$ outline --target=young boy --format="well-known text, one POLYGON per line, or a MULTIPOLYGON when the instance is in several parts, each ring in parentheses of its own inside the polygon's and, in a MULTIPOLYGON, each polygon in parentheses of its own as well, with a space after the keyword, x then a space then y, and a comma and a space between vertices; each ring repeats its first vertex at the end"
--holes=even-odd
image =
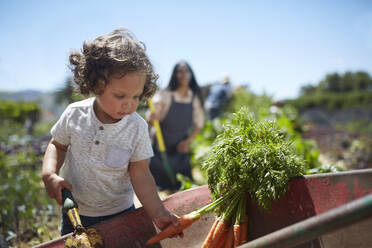
MULTIPOLYGON (((152 65, 147 56, 143 44, 137 41, 127 29, 118 29, 109 34, 101 36, 92 41, 84 44, 81 52, 72 52, 69 58, 75 81, 78 85, 82 94, 87 95, 92 93, 96 96, 69 105, 51 130, 52 138, 48 146, 43 160, 42 177, 47 191, 50 197, 55 199, 61 206, 62 202, 61 189, 68 188, 72 193, 79 206, 79 211, 83 226, 89 226, 134 208, 133 201, 133 190, 146 211, 158 228, 163 229, 171 224, 178 225, 178 217, 167 210, 163 205, 157 194, 155 183, 148 166, 148 160, 153 154, 149 138, 147 123, 135 112, 140 101, 150 97, 156 89, 156 81, 157 77, 154 73, 152 65)), ((72 232, 73 228, 65 213, 63 213, 61 235, 72 232)))

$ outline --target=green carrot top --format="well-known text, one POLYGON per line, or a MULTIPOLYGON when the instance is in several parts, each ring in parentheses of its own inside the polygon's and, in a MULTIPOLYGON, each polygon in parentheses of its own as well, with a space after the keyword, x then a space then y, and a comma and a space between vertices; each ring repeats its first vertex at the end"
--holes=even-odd
POLYGON ((257 201, 258 205, 266 209, 270 208, 272 201, 278 198, 286 192, 288 182, 291 178, 302 175, 304 162, 300 158, 295 155, 291 142, 285 136, 275 121, 270 120, 264 121, 256 121, 250 114, 248 109, 243 107, 239 112, 235 114, 231 124, 225 126, 224 132, 218 136, 212 145, 212 151, 203 164, 203 169, 206 173, 208 178, 208 183, 213 199, 216 199, 225 194, 233 191, 237 194, 244 192, 249 192, 253 199, 257 201))

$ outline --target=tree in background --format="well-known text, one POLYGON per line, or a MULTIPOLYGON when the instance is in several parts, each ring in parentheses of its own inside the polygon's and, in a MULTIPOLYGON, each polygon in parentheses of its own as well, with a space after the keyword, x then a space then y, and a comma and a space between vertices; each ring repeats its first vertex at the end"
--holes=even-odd
POLYGON ((349 92, 353 90, 354 88, 354 78, 353 73, 347 71, 341 79, 341 90, 344 92, 349 92))
POLYGON ((354 90, 355 89, 359 91, 363 91, 367 90, 371 91, 372 89, 372 79, 368 73, 364 72, 356 72, 354 76, 355 86, 354 90))
POLYGON ((321 81, 318 86, 318 90, 321 92, 330 92, 337 93, 339 92, 364 91, 372 89, 372 79, 368 73, 360 71, 355 73, 347 72, 342 75, 335 73, 326 75, 325 79, 321 81))
POLYGON ((309 84, 302 86, 300 90, 300 95, 304 95, 311 94, 315 93, 317 89, 317 87, 310 84, 309 84))
POLYGON ((326 75, 326 78, 319 83, 319 87, 321 91, 330 92, 340 92, 341 90, 341 77, 336 73, 332 73, 334 74, 330 74, 326 75))
POLYGON ((55 96, 55 102, 59 104, 67 102, 69 104, 76 101, 80 100, 84 97, 79 93, 78 94, 77 88, 73 79, 74 78, 70 76, 66 78, 66 79, 63 87, 56 91, 55 96))
POLYGON ((285 101, 296 107, 301 111, 311 108, 316 107, 327 109, 329 110, 346 109, 353 107, 372 108, 372 78, 368 73, 360 71, 358 72, 347 72, 343 74, 334 73, 326 75, 324 79, 320 81, 317 85, 308 84, 302 87, 300 91, 300 97, 294 100, 285 101))

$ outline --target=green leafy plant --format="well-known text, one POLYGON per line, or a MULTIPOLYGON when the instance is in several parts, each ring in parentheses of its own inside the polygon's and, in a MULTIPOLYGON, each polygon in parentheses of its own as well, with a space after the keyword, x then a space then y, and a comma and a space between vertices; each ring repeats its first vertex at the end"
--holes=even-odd
POLYGON ((310 169, 305 173, 308 174, 313 174, 326 173, 337 172, 344 171, 344 169, 340 167, 333 165, 326 164, 315 168, 310 169))
MULTIPOLYGON (((245 211, 246 207, 246 192, 250 193, 253 199, 257 201, 258 205, 265 209, 269 209, 273 200, 278 198, 285 193, 289 179, 302 174, 302 161, 292 154, 291 145, 274 121, 257 121, 250 114, 248 108, 242 108, 233 118, 231 123, 224 126, 223 131, 212 143, 212 151, 204 162, 203 167, 208 177, 208 185, 211 191, 212 203, 180 217, 182 222, 177 229, 167 228, 149 240, 146 244, 152 244, 182 231, 207 213, 214 211, 218 217, 215 223, 216 228, 211 230, 213 237, 211 241, 207 236, 208 247, 218 247, 217 243, 220 239, 220 235, 228 229, 234 228, 247 227, 245 211)), ((236 236, 243 244, 247 233, 243 234, 244 238, 240 239, 240 234, 236 236)))
POLYGON ((50 220, 51 216, 55 215, 54 210, 54 202, 48 197, 41 183, 41 175, 40 170, 37 166, 41 164, 41 157, 35 155, 32 149, 26 147, 15 152, 7 155, 0 151, 0 173, 1 177, 0 184, 0 231, 7 240, 12 240, 15 242, 26 235, 30 239, 39 235, 44 235, 44 238, 50 238, 49 231, 45 227, 50 220))
MULTIPOLYGON (((41 175, 40 171, 41 159, 41 155, 34 152, 40 148, 34 146, 35 136, 27 134, 24 123, 29 117, 33 121, 37 121, 39 116, 40 110, 36 103, 28 103, 8 101, 0 101, 0 145, 1 149, 0 154, 0 232, 12 247, 20 247, 20 242, 26 243, 35 238, 39 240, 49 240, 51 237, 51 232, 47 227, 50 223, 51 217, 55 215, 54 210, 54 204, 47 195, 41 183, 41 175)), ((37 132, 39 136, 45 135, 41 129, 37 132)))
POLYGON ((337 73, 328 74, 316 86, 308 85, 302 87, 300 96, 296 99, 287 101, 287 103, 297 107, 301 110, 304 110, 309 108, 318 107, 329 110, 344 109, 359 106, 370 108, 372 104, 372 92, 369 90, 372 86, 372 79, 368 73, 360 71, 358 72, 347 72, 340 75, 337 73))
POLYGON ((224 125, 224 130, 214 141, 210 152, 202 167, 207 176, 208 186, 211 192, 212 203, 190 214, 198 218, 206 213, 213 211, 217 217, 209 233, 204 242, 203 247, 221 247, 217 244, 229 240, 234 243, 234 247, 246 242, 247 236, 248 217, 246 213, 246 193, 250 194, 251 198, 263 209, 270 210, 273 201, 281 197, 287 191, 289 179, 304 174, 304 161, 297 156, 291 142, 275 120, 257 120, 248 108, 242 107, 238 112, 234 114, 231 123, 224 125))
POLYGON ((194 187, 201 186, 196 184, 189 178, 190 177, 185 176, 180 173, 177 173, 176 177, 177 179, 181 184, 181 186, 179 190, 181 190, 181 191, 189 189, 194 187))
POLYGON ((224 132, 217 137, 212 146, 212 151, 202 166, 208 177, 208 185, 211 191, 212 197, 215 199, 233 190, 237 192, 249 192, 253 199, 257 200, 258 205, 266 209, 269 209, 273 200, 278 198, 285 193, 288 181, 292 178, 304 174, 304 161, 297 156, 291 142, 285 136, 278 125, 275 121, 258 121, 252 116, 247 108, 242 108, 238 113, 234 114, 234 118, 231 124, 225 126, 224 132))
POLYGON ((20 123, 24 123, 28 117, 34 120, 38 120, 40 115, 40 108, 39 108, 37 103, 33 102, 19 102, 4 100, 0 100, 0 122, 6 120, 11 120, 20 123))
POLYGON ((319 151, 316 147, 316 143, 311 140, 306 140, 301 137, 301 133, 304 128, 297 110, 294 107, 287 105, 280 107, 274 106, 270 97, 266 96, 257 96, 249 92, 243 86, 234 91, 232 99, 222 116, 211 121, 207 121, 201 133, 197 135, 191 146, 192 167, 200 166, 211 151, 211 145, 218 135, 223 132, 223 126, 231 123, 234 112, 238 112, 241 107, 245 107, 249 109, 248 113, 258 120, 263 121, 271 120, 276 121, 281 131, 293 144, 296 154, 305 161, 306 168, 317 168, 320 164, 318 159, 319 155, 319 151))

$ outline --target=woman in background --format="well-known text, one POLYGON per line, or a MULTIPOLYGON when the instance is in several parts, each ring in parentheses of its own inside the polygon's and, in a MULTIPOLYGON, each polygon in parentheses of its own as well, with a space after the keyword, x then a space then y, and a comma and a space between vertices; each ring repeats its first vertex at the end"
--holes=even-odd
MULTIPOLYGON (((168 160, 174 174, 174 176, 179 173, 192 179, 190 160, 190 144, 195 137, 201 130, 204 124, 204 117, 200 89, 197 83, 193 72, 188 63, 184 61, 180 61, 175 66, 169 83, 167 88, 156 93, 152 100, 155 107, 155 113, 149 115, 148 120, 151 124, 155 118, 159 120, 167 153, 168 160)), ((180 187, 180 183, 172 184, 164 168, 157 142, 153 142, 153 147, 155 155, 150 161, 150 169, 160 190, 176 190, 180 187)))

